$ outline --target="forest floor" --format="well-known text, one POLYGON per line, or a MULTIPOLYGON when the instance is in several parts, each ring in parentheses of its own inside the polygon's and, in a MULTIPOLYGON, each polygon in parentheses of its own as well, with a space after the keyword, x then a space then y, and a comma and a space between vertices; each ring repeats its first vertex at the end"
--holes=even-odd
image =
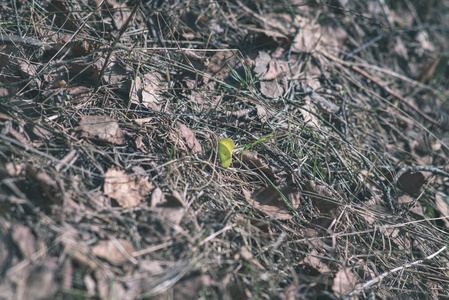
POLYGON ((449 299, 449 55, 449 0, 310 1, 190 0, 160 1, 40 0, 34 1, 0 1, 0 299, 433 299, 449 299))

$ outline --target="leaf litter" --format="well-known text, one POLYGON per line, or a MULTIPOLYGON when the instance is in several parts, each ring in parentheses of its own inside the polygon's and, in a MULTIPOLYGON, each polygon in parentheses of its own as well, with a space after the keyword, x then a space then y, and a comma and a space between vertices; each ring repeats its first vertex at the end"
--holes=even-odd
POLYGON ((0 294, 7 299, 69 298, 130 299, 336 299, 377 298, 438 299, 448 296, 449 255, 447 250, 449 193, 447 168, 449 136, 447 45, 449 28, 446 1, 394 3, 385 1, 315 3, 246 1, 159 1, 91 2, 57 1, 1 5, 0 71, 0 294), (231 168, 220 167, 217 143, 221 138, 232 138, 236 147, 231 168))

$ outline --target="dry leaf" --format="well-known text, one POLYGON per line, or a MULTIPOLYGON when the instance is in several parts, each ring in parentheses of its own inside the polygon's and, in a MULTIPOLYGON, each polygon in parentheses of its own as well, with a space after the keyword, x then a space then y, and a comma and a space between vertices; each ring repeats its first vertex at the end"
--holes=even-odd
POLYGON ((143 88, 141 92, 142 102, 144 105, 155 110, 160 111, 162 107, 162 102, 157 96, 160 90, 167 87, 167 83, 163 79, 162 75, 156 72, 152 72, 154 73, 149 73, 144 76, 143 88))
POLYGON ((326 274, 327 275, 331 273, 331 271, 329 267, 323 260, 319 258, 322 255, 314 249, 308 253, 308 255, 299 263, 308 265, 312 267, 322 274, 326 274))
POLYGON ((253 167, 256 167, 269 176, 275 178, 277 177, 274 173, 272 169, 260 158, 258 157, 258 153, 254 151, 246 151, 242 153, 241 157, 242 161, 246 162, 248 164, 253 167))
POLYGON ((280 65, 276 59, 271 59, 268 66, 268 72, 260 79, 263 80, 267 80, 265 81, 273 80, 277 78, 283 74, 284 72, 280 66, 280 65))
POLYGON ((201 290, 207 287, 211 286, 215 286, 217 283, 208 275, 203 274, 201 275, 195 275, 185 278, 177 283, 173 288, 173 290, 160 295, 154 298, 158 300, 166 299, 170 298, 176 300, 181 300, 200 299, 199 295, 198 295, 201 290))
POLYGON ((311 199, 313 204, 322 214, 326 214, 330 213, 334 209, 339 207, 338 203, 336 203, 339 199, 331 189, 326 186, 321 184, 317 184, 311 180, 305 180, 304 182, 307 191, 309 192, 308 195, 311 199))
POLYGON ((335 276, 332 288, 334 292, 338 294, 339 295, 344 295, 350 292, 356 287, 357 283, 356 279, 350 268, 343 268, 339 270, 335 276))
POLYGON ((196 138, 194 133, 188 127, 181 123, 178 123, 180 129, 180 133, 183 138, 186 142, 188 147, 196 153, 201 154, 202 150, 201 145, 197 139, 196 138))
POLYGON ((252 194, 243 188, 243 192, 248 202, 253 206, 258 209, 259 209, 271 217, 276 219, 283 220, 287 220, 293 218, 294 214, 293 210, 286 202, 283 198, 280 193, 281 192, 287 199, 295 210, 300 204, 300 191, 290 186, 279 188, 280 192, 276 188, 272 186, 270 186, 262 189, 257 192, 252 194))
POLYGON ((96 245, 92 249, 92 253, 96 256, 102 258, 106 260, 113 265, 120 266, 124 264, 129 261, 129 258, 132 258, 132 254, 135 250, 132 242, 126 240, 120 239, 115 242, 112 240, 105 241, 101 241, 96 245), (122 254, 123 250, 126 251, 127 255, 122 254), (123 249, 119 249, 120 246, 123 249))
POLYGON ((172 223, 176 225, 179 225, 183 218, 185 214, 185 209, 183 208, 160 207, 157 207, 152 209, 152 211, 154 211, 160 216, 164 218, 172 223))
POLYGON ((137 175, 128 176, 124 171, 114 170, 116 169, 112 168, 107 171, 105 175, 104 190, 104 194, 110 197, 116 201, 121 207, 126 208, 134 207, 138 205, 150 192, 154 188, 151 183, 137 175))
POLYGON ((224 81, 229 84, 236 84, 235 80, 230 80, 229 77, 230 70, 236 70, 241 69, 242 65, 241 61, 237 57, 232 51, 219 51, 214 54, 210 59, 209 63, 207 67, 206 72, 209 76, 205 76, 203 80, 207 85, 212 78, 224 81))
POLYGON ((49 199, 55 204, 62 204, 64 200, 65 195, 63 191, 55 180, 44 171, 38 171, 31 166, 27 166, 26 171, 27 175, 31 177, 39 184, 41 188, 49 199))
POLYGON ((166 202, 165 199, 165 195, 162 190, 158 187, 156 187, 153 191, 152 195, 151 196, 151 207, 156 207, 166 202))
MULTIPOLYGON (((437 192, 435 195, 435 204, 437 209, 442 216, 444 216, 449 217, 449 197, 440 192, 437 192)), ((449 228, 449 221, 447 218, 443 218, 445 219, 442 219, 445 224, 445 227, 449 228)))
POLYGON ((240 249, 240 255, 246 260, 251 263, 252 267, 255 267, 255 269, 262 270, 260 271, 265 270, 265 267, 258 262, 254 257, 252 253, 248 250, 246 246, 242 246, 240 249))
POLYGON ((117 122, 111 118, 107 116, 83 116, 80 122, 80 126, 74 129, 81 132, 81 137, 87 138, 93 140, 103 142, 107 142, 115 144, 123 144, 125 140, 123 132, 120 128, 117 122))
POLYGON ((12 234, 12 238, 15 243, 24 257, 30 259, 33 254, 37 251, 36 246, 36 242, 34 237, 29 228, 22 225, 18 225, 14 230, 12 234))
POLYGON ((17 299, 54 299, 56 294, 58 290, 58 284, 55 277, 56 266, 56 262, 49 258, 44 261, 39 263, 38 265, 34 265, 26 276, 25 282, 21 281, 17 289, 17 299))
POLYGON ((311 25, 303 29, 299 31, 299 32, 294 39, 291 49, 292 52, 300 53, 304 52, 309 53, 313 52, 317 47, 321 36, 321 27, 316 25, 311 25))
POLYGON ((258 104, 256 105, 257 115, 262 123, 266 123, 268 121, 267 110, 262 106, 258 104))
POLYGON ((75 104, 87 102, 90 98, 92 94, 92 90, 87 87, 83 86, 70 86, 66 88, 65 87, 65 91, 69 96, 71 103, 75 104))
MULTIPOLYGON (((407 193, 411 195, 417 195, 420 193, 420 189, 425 182, 425 178, 423 174, 421 172, 409 173, 411 172, 407 172, 400 176, 400 177, 397 183, 397 186, 402 190, 407 193)), ((393 178, 395 175, 395 173, 389 172, 385 174, 384 175, 389 182, 392 182, 393 178)))
POLYGON ((282 86, 275 80, 270 80, 277 78, 283 72, 279 65, 277 61, 272 59, 269 54, 263 51, 260 51, 258 56, 256 59, 255 66, 254 70, 256 77, 260 77, 265 80, 260 81, 260 90, 263 95, 269 98, 278 98, 283 95, 284 90, 282 86))
POLYGON ((139 266, 140 270, 147 272, 150 275, 155 276, 160 275, 164 273, 164 269, 159 261, 149 260, 143 260, 139 262, 139 266))
POLYGON ((270 55, 266 52, 264 51, 260 51, 256 59, 255 63, 254 72, 256 76, 260 78, 265 75, 268 69, 268 66, 271 60, 271 59, 270 55))

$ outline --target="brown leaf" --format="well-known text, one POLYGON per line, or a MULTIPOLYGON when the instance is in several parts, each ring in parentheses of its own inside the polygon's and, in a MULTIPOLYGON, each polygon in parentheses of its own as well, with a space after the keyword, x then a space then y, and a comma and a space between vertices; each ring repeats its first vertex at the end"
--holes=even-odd
POLYGON ((258 104, 256 105, 257 115, 262 123, 266 123, 268 121, 267 110, 261 105, 258 104))
POLYGON ((151 197, 151 207, 156 207, 166 202, 165 197, 165 195, 162 190, 158 187, 156 187, 153 191, 151 197))
POLYGON ((152 209, 152 211, 154 211, 160 216, 164 218, 174 224, 179 225, 183 218, 185 214, 185 209, 183 208, 162 207, 161 207, 157 207, 152 209))
POLYGON ((311 199, 313 204, 321 213, 326 214, 330 213, 331 211, 339 206, 337 202, 339 197, 333 193, 331 189, 321 184, 317 184, 311 180, 305 180, 304 183, 309 196, 311 199))
POLYGON ((335 276, 332 288, 334 292, 338 294, 339 295, 343 295, 348 293, 353 290, 356 286, 357 285, 357 281, 355 277, 350 268, 343 268, 339 270, 335 276))
MULTIPOLYGON (((445 195, 439 192, 435 194, 435 204, 438 211, 442 216, 449 216, 449 198, 445 195)), ((444 218, 442 219, 445 224, 445 228, 449 228, 449 220, 446 218, 444 218)))
POLYGON ((211 286, 216 285, 215 281, 208 275, 203 274, 201 275, 194 275, 186 278, 179 282, 173 287, 173 291, 167 292, 154 298, 160 300, 167 299, 167 297, 171 298, 175 300, 188 300, 199 299, 198 295, 201 290, 207 287, 211 286))
POLYGON ((265 267, 258 262, 254 257, 252 253, 248 250, 246 246, 242 246, 240 249, 240 255, 246 260, 251 263, 252 266, 261 271, 265 270, 265 267))
POLYGON ((314 26, 313 24, 301 29, 294 39, 291 49, 292 52, 301 53, 305 52, 306 53, 310 53, 314 51, 317 47, 319 43, 321 35, 321 27, 315 24, 314 26))
POLYGON ((96 245, 92 249, 92 253, 96 256, 102 258, 106 260, 113 265, 120 266, 124 264, 129 261, 129 258, 132 258, 132 254, 135 250, 132 242, 125 240, 122 239, 114 241, 113 240, 101 241, 96 245), (123 251, 127 251, 124 256, 123 251))
POLYGON ((17 299, 54 299, 55 295, 58 290, 58 284, 55 277, 56 266, 56 262, 51 259, 46 259, 46 261, 40 263, 40 264, 33 266, 27 275, 25 281, 18 286, 17 293, 17 299))
POLYGON ((257 192, 252 194, 243 188, 243 192, 248 202, 253 206, 258 209, 259 209, 271 217, 276 219, 283 220, 287 220, 293 218, 294 214, 293 210, 286 202, 283 198, 280 193, 281 193, 285 196, 295 210, 299 206, 300 202, 300 191, 292 187, 288 186, 279 189, 279 190, 272 186, 262 189, 257 192))
POLYGON ((196 138, 194 133, 188 127, 181 123, 178 123, 180 129, 180 133, 183 138, 186 142, 188 147, 196 153, 200 154, 203 151, 199 142, 196 138))
POLYGON ((230 70, 236 70, 241 69, 242 65, 241 61, 238 58, 232 51, 219 51, 214 54, 210 59, 209 63, 206 70, 207 76, 204 77, 204 81, 207 85, 212 78, 224 81, 229 84, 235 84, 235 81, 230 81, 230 70))
POLYGON ((117 122, 111 118, 107 116, 83 116, 80 122, 80 126, 74 129, 81 132, 81 137, 87 138, 93 140, 103 142, 107 142, 115 144, 123 144, 125 140, 123 132, 120 128, 117 122))
POLYGON ((61 189, 56 180, 55 180, 49 175, 44 171, 39 171, 28 165, 26 169, 27 175, 31 177, 39 184, 41 188, 45 193, 48 198, 55 204, 62 204, 64 200, 65 193, 61 189))
POLYGON ((66 88, 65 87, 65 92, 69 95, 71 103, 75 104, 87 102, 90 98, 92 94, 92 91, 88 88, 84 86, 70 86, 66 88))
POLYGON ((271 59, 270 55, 266 52, 262 51, 260 51, 255 61, 254 74, 255 72, 256 77, 262 77, 267 72, 269 63, 270 63, 271 59))
POLYGON ((274 173, 272 169, 261 159, 263 158, 258 157, 258 153, 254 151, 246 151, 242 153, 241 157, 242 161, 243 161, 247 163, 251 166, 256 167, 269 176, 275 178, 277 177, 274 173))
POLYGON ((419 71, 418 80, 419 81, 423 83, 428 83, 431 79, 435 77, 435 73, 437 72, 437 68, 440 63, 443 59, 443 57, 439 57, 435 58, 432 58, 425 62, 419 71))
POLYGON ((33 254, 37 251, 36 246, 36 242, 34 237, 29 228, 22 225, 20 225, 13 229, 12 238, 15 243, 24 257, 30 259, 33 254))
POLYGON ((300 263, 302 264, 306 264, 312 267, 322 274, 329 274, 332 272, 331 271, 328 265, 320 258, 320 254, 316 249, 312 249, 304 258, 300 263))
MULTIPOLYGON (((398 187, 405 192, 411 195, 417 195, 420 193, 420 189, 425 182, 425 178, 423 174, 421 172, 417 172, 413 173, 408 172, 401 175, 397 183, 398 187)), ((392 182, 395 175, 395 173, 393 172, 389 172, 385 174, 384 175, 388 181, 392 182)))
POLYGON ((156 72, 152 72, 154 73, 149 73, 144 75, 143 86, 141 93, 141 98, 142 104, 157 111, 160 111, 162 107, 163 102, 159 99, 158 94, 161 90, 167 88, 167 83, 163 80, 163 76, 156 72))
POLYGON ((268 72, 260 79, 262 80, 266 80, 266 81, 275 79, 282 75, 284 72, 280 66, 276 59, 271 59, 268 66, 268 72))
POLYGON ((150 192, 154 188, 153 185, 146 180, 137 175, 128 176, 124 171, 114 170, 116 169, 112 168, 107 171, 105 175, 104 190, 104 194, 116 200, 119 205, 124 208, 128 208, 137 206, 150 192))

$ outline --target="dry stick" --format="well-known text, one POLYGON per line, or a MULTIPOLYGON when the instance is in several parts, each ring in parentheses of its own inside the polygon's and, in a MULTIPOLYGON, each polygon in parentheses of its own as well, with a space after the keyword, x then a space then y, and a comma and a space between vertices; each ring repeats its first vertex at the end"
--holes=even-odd
POLYGON ((399 170, 394 177, 390 185, 387 185, 386 190, 386 195, 387 201, 390 205, 390 209, 392 207, 391 200, 391 185, 395 185, 396 185, 399 179, 404 173, 411 172, 420 172, 418 171, 426 172, 430 172, 434 174, 435 175, 440 175, 449 178, 449 173, 446 172, 439 169, 435 167, 425 166, 415 166, 411 167, 404 167, 399 170))
MULTIPOLYGON (((131 20, 134 16, 138 9, 140 5, 141 0, 137 0, 137 2, 131 13, 126 21, 123 25, 118 35, 114 41, 110 48, 114 48, 117 44, 123 34, 128 27, 129 24, 131 20)), ((110 50, 106 58, 103 66, 99 74, 96 87, 94 93, 98 92, 98 91, 100 87, 101 79, 106 68, 113 51, 111 50, 110 50)), ((103 103, 101 106, 105 105, 103 103)))
POLYGON ((403 270, 412 266, 423 263, 424 261, 429 260, 433 258, 438 255, 445 250, 446 250, 447 246, 444 246, 436 252, 430 255, 423 259, 410 263, 401 266, 385 272, 378 276, 368 281, 360 287, 354 290, 348 294, 343 296, 343 299, 348 299, 356 295, 375 284, 379 282, 387 276, 403 270))
POLYGON ((447 177, 449 177, 449 173, 443 171, 438 168, 429 166, 414 166, 412 167, 404 167, 400 169, 394 177, 393 180, 393 184, 396 184, 399 179, 404 173, 409 172, 420 172, 418 171, 426 172, 430 172, 434 174, 435 175, 439 175, 447 177))
POLYGON ((441 127, 441 124, 437 121, 432 118, 422 111, 415 105, 400 95, 389 88, 384 84, 358 67, 352 64, 339 59, 335 57, 330 54, 322 52, 322 54, 331 59, 337 62, 358 72, 367 78, 375 83, 382 88, 388 93, 394 96, 414 110, 425 119, 438 126, 441 127))

